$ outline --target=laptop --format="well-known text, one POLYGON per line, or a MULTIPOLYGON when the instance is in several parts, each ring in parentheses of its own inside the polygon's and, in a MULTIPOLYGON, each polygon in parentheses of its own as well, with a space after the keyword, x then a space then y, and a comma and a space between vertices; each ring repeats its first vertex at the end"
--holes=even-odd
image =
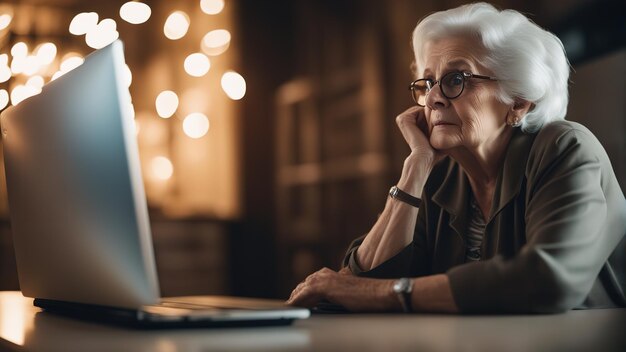
POLYGON ((288 325, 295 320, 310 317, 309 309, 286 306, 282 301, 212 296, 161 298, 155 265, 148 213, 140 166, 130 94, 123 78, 124 62, 123 44, 119 40, 87 56, 82 65, 44 86, 41 93, 5 110, 0 118, 9 204, 19 282, 24 296, 35 298, 34 304, 46 311, 87 319, 139 327, 288 325))

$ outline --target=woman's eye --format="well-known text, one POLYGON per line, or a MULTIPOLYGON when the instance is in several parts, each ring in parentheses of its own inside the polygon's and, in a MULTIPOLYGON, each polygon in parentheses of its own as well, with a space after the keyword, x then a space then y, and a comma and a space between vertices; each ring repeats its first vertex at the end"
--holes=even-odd
POLYGON ((454 76, 451 80, 451 84, 457 86, 455 85, 460 85, 464 82, 463 81, 462 77, 458 76, 454 76))

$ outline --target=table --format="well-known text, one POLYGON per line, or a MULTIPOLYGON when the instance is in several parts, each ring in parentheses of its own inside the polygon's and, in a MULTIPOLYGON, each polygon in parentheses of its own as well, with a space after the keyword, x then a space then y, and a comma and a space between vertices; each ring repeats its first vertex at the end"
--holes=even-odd
POLYGON ((434 351, 626 351, 626 309, 606 309, 575 311, 553 315, 502 315, 472 316, 417 314, 408 315, 390 314, 316 315, 287 327, 211 329, 134 330, 69 319, 44 312, 32 305, 32 299, 26 298, 16 291, 0 292, 0 350, 33 351, 151 351, 167 352, 188 351, 434 351))

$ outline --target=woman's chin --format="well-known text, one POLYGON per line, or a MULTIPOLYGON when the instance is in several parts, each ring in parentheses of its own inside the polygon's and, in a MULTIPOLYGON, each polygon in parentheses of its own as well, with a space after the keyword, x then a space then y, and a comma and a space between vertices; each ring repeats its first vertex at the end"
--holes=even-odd
POLYGON ((442 136, 431 136, 430 141, 431 146, 435 149, 439 151, 444 151, 453 147, 454 147, 454 143, 449 139, 451 138, 446 138, 442 136))

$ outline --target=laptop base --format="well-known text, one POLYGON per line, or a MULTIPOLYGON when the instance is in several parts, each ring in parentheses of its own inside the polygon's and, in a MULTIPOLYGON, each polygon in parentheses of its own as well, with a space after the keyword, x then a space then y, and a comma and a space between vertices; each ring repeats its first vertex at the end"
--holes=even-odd
POLYGON ((206 319, 196 320, 184 315, 174 317, 155 314, 137 310, 61 301, 55 300, 36 298, 33 304, 47 312, 85 321, 114 325, 138 329, 161 329, 184 328, 221 328, 244 327, 279 326, 284 326, 291 325, 295 319, 287 318, 264 319, 234 320, 230 321, 206 319))

